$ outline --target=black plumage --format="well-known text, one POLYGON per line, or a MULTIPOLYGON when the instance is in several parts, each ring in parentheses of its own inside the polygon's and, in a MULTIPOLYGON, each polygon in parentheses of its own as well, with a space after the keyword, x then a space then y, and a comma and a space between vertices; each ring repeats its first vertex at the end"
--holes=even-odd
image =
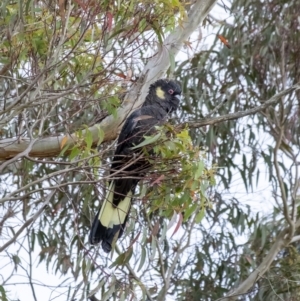
POLYGON ((132 149, 132 147, 141 143, 146 135, 152 134, 154 130, 154 126, 164 123, 169 115, 178 108, 181 92, 181 88, 179 84, 173 80, 161 79, 150 86, 149 92, 142 107, 134 111, 127 119, 119 135, 117 148, 112 162, 110 174, 115 180, 110 181, 107 194, 101 208, 96 215, 91 228, 89 240, 92 245, 102 241, 103 250, 108 253, 111 249, 113 240, 121 237, 127 220, 131 205, 131 200, 138 182, 149 166, 148 162, 142 158, 141 153, 139 149, 132 149))

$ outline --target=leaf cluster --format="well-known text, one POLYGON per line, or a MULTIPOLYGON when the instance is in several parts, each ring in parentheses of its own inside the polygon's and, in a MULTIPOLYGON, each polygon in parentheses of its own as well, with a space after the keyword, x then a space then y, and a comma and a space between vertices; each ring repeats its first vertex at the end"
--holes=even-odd
MULTIPOLYGON (((175 212, 183 214, 183 221, 187 221, 193 213, 197 213, 196 222, 200 222, 204 215, 205 209, 210 203, 206 194, 208 188, 214 184, 215 167, 209 167, 206 158, 206 153, 198 147, 193 146, 191 138, 188 129, 179 130, 169 124, 158 128, 155 137, 157 141, 152 148, 153 155, 150 155, 148 159, 152 166, 150 173, 150 180, 149 184, 152 189, 143 197, 150 202, 150 212, 158 211, 160 216, 171 218, 175 212)), ((144 143, 153 142, 153 137, 146 137, 144 143)))

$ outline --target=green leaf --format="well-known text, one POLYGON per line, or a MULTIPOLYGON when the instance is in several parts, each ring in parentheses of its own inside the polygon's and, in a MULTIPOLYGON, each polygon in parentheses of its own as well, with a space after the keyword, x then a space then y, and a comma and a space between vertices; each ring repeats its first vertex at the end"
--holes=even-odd
POLYGON ((132 150, 146 146, 155 142, 161 137, 161 133, 159 133, 154 136, 145 136, 145 140, 136 146, 135 146, 131 148, 132 150))
POLYGON ((90 150, 93 142, 93 137, 91 131, 87 129, 86 131, 85 140, 87 149, 90 150))
POLYGON ((101 127, 99 126, 97 126, 98 132, 98 139, 97 146, 98 146, 103 142, 105 135, 105 134, 101 127))
POLYGON ((205 210, 206 209, 202 208, 201 209, 198 213, 195 218, 195 222, 198 223, 200 223, 205 215, 205 210))
POLYGON ((184 222, 188 220, 190 217, 195 211, 197 207, 197 204, 193 204, 187 208, 184 212, 184 220, 183 220, 184 222))
POLYGON ((108 267, 111 268, 112 268, 116 266, 124 265, 129 262, 130 259, 133 253, 133 249, 131 246, 127 251, 119 255, 115 261, 108 267))
POLYGON ((140 262, 138 267, 137 272, 139 272, 141 268, 142 268, 145 262, 146 256, 146 249, 143 245, 141 251, 141 257, 140 262))
POLYGON ((36 236, 34 230, 32 230, 31 233, 31 243, 30 248, 32 252, 34 249, 36 236))
POLYGON ((116 282, 116 278, 113 274, 110 279, 109 288, 109 290, 105 292, 101 299, 101 301, 105 301, 109 300, 109 299, 115 291, 116 287, 115 289, 116 282))
POLYGON ((8 301, 5 290, 4 289, 2 285, 0 285, 1 300, 4 301, 8 301))
POLYGON ((157 247, 156 240, 155 236, 151 235, 151 239, 152 239, 151 243, 151 247, 152 253, 149 260, 152 261, 154 260, 156 252, 157 247))
POLYGON ((21 260, 19 256, 17 255, 13 255, 12 258, 13 261, 15 266, 15 270, 17 271, 17 268, 18 266, 21 262, 21 260))
POLYGON ((175 225, 177 218, 178 215, 176 211, 174 211, 173 215, 167 227, 167 231, 168 230, 174 225, 175 225))
POLYGON ((75 146, 75 148, 74 146, 69 156, 70 160, 72 160, 79 155, 80 151, 80 150, 79 148, 75 146))
POLYGON ((194 179, 198 179, 203 173, 204 167, 204 163, 201 161, 199 161, 198 164, 197 169, 194 176, 194 179))
POLYGON ((87 260, 83 259, 81 271, 82 271, 82 275, 85 282, 86 282, 87 278, 86 271, 87 264, 86 266, 86 261, 87 260))
POLYGON ((104 279, 103 279, 100 281, 99 281, 98 285, 89 292, 89 296, 93 296, 94 295, 102 288, 106 281, 105 277, 104 279))

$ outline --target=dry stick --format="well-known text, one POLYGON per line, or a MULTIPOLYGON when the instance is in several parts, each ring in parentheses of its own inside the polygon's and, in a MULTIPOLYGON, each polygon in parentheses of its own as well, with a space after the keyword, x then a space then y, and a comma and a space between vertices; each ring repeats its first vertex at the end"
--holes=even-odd
POLYGON ((24 190, 33 186, 34 185, 44 181, 45 180, 49 179, 57 175, 58 175, 78 169, 78 167, 73 167, 75 168, 70 168, 62 170, 56 171, 41 178, 25 185, 21 188, 16 190, 8 195, 1 199, 0 198, 0 203, 4 203, 6 201, 11 200, 9 199, 13 197, 12 196, 24 190))
MULTIPOLYGON (((49 187, 46 188, 48 190, 53 190, 67 186, 82 184, 96 184, 100 181, 103 179, 101 179, 99 180, 80 181, 69 182, 49 187)), ((45 186, 40 188, 36 189, 29 192, 20 196, 16 197, 6 197, 0 200, 0 204, 5 202, 8 201, 16 201, 21 200, 28 197, 33 194, 37 192, 45 190, 45 186)), ((37 200, 32 203, 33 205, 41 200, 37 200)), ((25 188, 20 189, 23 190, 25 190, 25 188)), ((0 223, 0 228, 1 226, 1 221, 0 223)))

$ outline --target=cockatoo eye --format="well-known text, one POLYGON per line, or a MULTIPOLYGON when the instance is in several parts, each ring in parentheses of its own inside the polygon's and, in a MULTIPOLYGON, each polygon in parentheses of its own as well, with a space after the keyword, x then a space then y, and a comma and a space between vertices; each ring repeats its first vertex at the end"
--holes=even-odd
POLYGON ((169 88, 168 92, 171 96, 174 92, 174 90, 170 89, 169 88))

